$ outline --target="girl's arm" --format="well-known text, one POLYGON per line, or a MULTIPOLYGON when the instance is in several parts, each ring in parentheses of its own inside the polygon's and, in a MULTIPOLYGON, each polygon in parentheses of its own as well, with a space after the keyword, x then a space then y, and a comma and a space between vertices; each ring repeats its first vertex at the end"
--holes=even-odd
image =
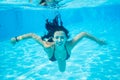
POLYGON ((29 33, 27 34, 26 34, 19 36, 11 38, 11 42, 14 44, 19 41, 25 39, 33 38, 35 40, 40 44, 43 46, 45 46, 45 41, 42 40, 41 37, 33 33, 29 33))
POLYGON ((95 37, 85 32, 82 32, 80 33, 74 37, 71 41, 71 45, 74 46, 82 39, 85 37, 90 39, 96 42, 101 45, 106 44, 103 40, 98 39, 95 37))

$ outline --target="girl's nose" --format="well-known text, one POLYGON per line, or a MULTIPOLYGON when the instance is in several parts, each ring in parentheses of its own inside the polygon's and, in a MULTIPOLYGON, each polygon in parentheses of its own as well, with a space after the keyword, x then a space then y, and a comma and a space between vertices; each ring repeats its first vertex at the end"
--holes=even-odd
POLYGON ((59 38, 58 41, 61 42, 62 40, 63 39, 59 38))

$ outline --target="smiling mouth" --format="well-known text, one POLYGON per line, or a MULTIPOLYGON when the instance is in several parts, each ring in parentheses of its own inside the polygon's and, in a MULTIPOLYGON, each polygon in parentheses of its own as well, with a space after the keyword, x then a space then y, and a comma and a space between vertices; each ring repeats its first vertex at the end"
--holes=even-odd
POLYGON ((59 41, 58 45, 62 45, 64 43, 60 42, 59 41))

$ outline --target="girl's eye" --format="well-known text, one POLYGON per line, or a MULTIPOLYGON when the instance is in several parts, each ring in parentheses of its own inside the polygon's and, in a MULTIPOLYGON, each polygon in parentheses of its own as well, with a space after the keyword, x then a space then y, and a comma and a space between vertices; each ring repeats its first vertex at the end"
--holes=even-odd
POLYGON ((57 35, 56 39, 60 38, 58 37, 57 35))
POLYGON ((64 39, 64 36, 59 37, 59 36, 54 37, 57 39, 61 38, 59 39, 64 39))

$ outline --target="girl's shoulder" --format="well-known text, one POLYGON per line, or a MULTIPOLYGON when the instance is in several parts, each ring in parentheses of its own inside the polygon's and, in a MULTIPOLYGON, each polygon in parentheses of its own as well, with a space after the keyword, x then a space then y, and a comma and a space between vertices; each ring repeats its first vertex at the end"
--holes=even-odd
POLYGON ((67 48, 72 49, 73 48, 72 43, 72 41, 67 41, 66 44, 67 48))
POLYGON ((54 43, 52 42, 45 42, 44 49, 49 55, 54 49, 54 43))
POLYGON ((44 41, 44 48, 48 49, 46 48, 52 48, 54 46, 54 42, 50 42, 44 41))

